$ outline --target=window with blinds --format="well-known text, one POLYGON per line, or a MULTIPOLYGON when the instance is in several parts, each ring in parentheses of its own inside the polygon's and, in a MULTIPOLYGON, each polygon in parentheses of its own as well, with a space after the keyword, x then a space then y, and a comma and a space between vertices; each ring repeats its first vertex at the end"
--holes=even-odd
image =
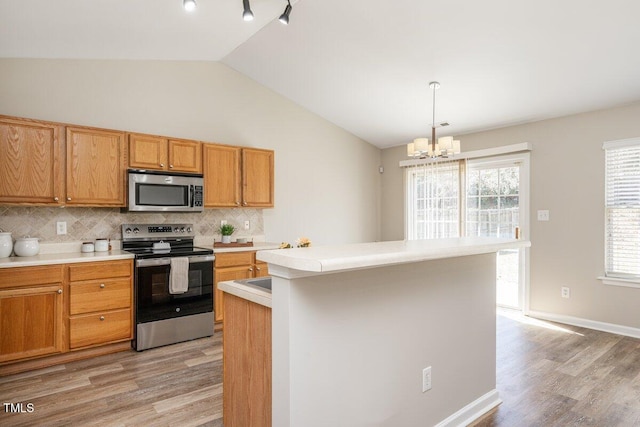
POLYGON ((640 279, 640 138, 634 139, 608 142, 603 145, 605 152, 605 273, 607 277, 614 277, 630 279, 640 279))
POLYGON ((407 240, 446 238, 460 237, 460 198, 461 178, 463 170, 464 161, 456 161, 434 162, 412 167, 406 168, 407 192, 407 240))

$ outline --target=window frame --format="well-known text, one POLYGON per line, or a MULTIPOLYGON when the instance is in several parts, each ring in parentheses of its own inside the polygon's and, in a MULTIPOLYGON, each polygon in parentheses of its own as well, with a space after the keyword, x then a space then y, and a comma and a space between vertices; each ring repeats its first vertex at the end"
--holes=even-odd
MULTIPOLYGON (((634 204, 619 203, 614 205, 610 205, 610 196, 609 192, 611 188, 610 180, 617 178, 609 171, 610 165, 609 156, 614 150, 635 149, 636 154, 640 154, 640 138, 631 138, 627 139, 604 142, 602 148, 605 153, 604 162, 605 189, 604 194, 604 275, 598 278, 605 284, 610 285, 640 288, 640 268, 635 274, 622 271, 616 271, 613 267, 617 263, 612 259, 611 248, 616 243, 611 241, 612 240, 610 223, 613 210, 628 209, 640 209, 640 179, 636 186, 637 190, 639 194, 638 201, 634 204)), ((637 172, 640 176, 640 161, 637 166, 637 172)), ((640 249, 636 250, 640 253, 640 249)))

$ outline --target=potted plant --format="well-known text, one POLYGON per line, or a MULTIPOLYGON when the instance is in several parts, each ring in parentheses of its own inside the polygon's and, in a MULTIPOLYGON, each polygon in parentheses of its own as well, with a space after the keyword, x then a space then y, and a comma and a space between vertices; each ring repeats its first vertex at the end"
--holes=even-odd
POLYGON ((218 231, 222 236, 222 243, 231 243, 231 235, 235 232, 235 228, 233 225, 226 223, 228 224, 224 224, 219 227, 218 231))

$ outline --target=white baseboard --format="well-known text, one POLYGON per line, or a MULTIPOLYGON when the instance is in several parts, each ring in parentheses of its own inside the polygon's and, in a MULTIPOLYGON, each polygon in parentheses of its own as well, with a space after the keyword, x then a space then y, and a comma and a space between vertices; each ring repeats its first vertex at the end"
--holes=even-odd
POLYGON ((527 314, 528 316, 540 319, 596 330, 631 337, 636 338, 640 338, 640 329, 631 327, 586 319, 551 313, 530 310, 527 314))
POLYGON ((498 391, 494 389, 464 407, 436 425, 435 427, 452 427, 467 426, 503 402, 499 397, 498 391))

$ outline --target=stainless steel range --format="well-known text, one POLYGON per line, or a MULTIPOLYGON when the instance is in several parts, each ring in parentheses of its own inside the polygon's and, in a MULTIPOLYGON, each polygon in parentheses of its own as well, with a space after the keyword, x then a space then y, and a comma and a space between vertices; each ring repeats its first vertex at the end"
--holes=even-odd
POLYGON ((135 255, 134 285, 135 293, 135 312, 136 324, 134 342, 134 348, 139 351, 155 347, 213 335, 214 325, 213 298, 213 273, 215 256, 212 249, 195 247, 193 243, 195 234, 192 224, 123 224, 122 229, 122 248, 135 255))

